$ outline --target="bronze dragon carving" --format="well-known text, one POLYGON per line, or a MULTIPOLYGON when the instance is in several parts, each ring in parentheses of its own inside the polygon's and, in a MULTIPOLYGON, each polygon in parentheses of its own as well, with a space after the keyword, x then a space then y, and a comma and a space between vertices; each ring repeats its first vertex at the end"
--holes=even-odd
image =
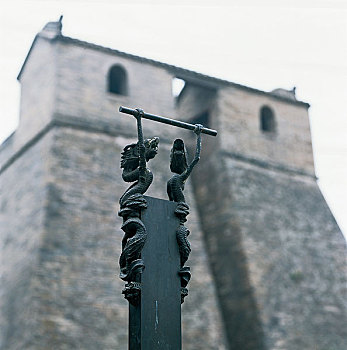
POLYGON ((120 278, 127 282, 123 293, 130 303, 136 303, 140 296, 140 275, 144 268, 144 264, 141 258, 141 252, 147 238, 147 234, 145 226, 141 220, 141 211, 147 207, 146 201, 143 195, 147 190, 153 181, 153 174, 147 166, 147 162, 155 157, 158 151, 159 138, 155 137, 151 139, 144 140, 141 121, 142 110, 138 110, 137 120, 138 138, 138 142, 126 146, 122 153, 121 159, 122 177, 124 181, 133 183, 120 198, 120 212, 117 214, 123 218, 123 224, 121 228, 125 233, 122 242, 122 250, 119 261, 120 269, 120 278))

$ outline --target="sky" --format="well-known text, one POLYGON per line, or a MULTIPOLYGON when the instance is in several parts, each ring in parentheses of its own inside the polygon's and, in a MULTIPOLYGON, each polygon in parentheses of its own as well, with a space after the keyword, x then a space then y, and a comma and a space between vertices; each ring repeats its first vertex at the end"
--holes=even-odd
POLYGON ((296 85, 297 98, 311 104, 309 111, 316 171, 319 186, 343 232, 347 235, 347 31, 347 0, 158 0, 129 0, 125 1, 109 0, 71 0, 67 1, 33 0, 0 0, 0 39, 1 43, 0 62, 0 143, 14 131, 18 123, 20 87, 16 79, 34 37, 48 21, 55 21, 63 14, 63 34, 71 37, 193 70, 198 72, 267 91, 280 87, 290 89, 296 85))

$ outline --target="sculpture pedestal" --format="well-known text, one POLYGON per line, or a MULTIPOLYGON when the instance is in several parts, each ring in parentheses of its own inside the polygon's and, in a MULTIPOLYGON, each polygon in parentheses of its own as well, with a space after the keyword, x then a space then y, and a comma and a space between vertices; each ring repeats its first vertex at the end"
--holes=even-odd
POLYGON ((141 277, 141 299, 137 306, 129 304, 129 350, 181 350, 181 297, 180 290, 181 284, 178 272, 180 268, 180 258, 176 235, 176 231, 180 223, 174 213, 177 203, 146 196, 148 207, 143 213, 141 218, 147 230, 147 239, 141 254, 145 267, 141 277))

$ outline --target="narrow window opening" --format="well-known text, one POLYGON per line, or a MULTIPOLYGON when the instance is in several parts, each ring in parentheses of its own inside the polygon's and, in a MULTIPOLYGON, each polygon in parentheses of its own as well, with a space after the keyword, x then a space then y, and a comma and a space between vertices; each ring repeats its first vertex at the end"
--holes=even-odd
POLYGON ((261 108, 260 115, 260 126, 262 131, 268 133, 277 131, 276 130, 276 126, 274 114, 272 110, 269 107, 265 106, 261 108))
POLYGON ((108 90, 110 93, 122 95, 127 95, 128 91, 127 86, 127 76, 126 72, 124 68, 118 65, 113 65, 115 66, 112 66, 109 72, 108 79, 108 90))

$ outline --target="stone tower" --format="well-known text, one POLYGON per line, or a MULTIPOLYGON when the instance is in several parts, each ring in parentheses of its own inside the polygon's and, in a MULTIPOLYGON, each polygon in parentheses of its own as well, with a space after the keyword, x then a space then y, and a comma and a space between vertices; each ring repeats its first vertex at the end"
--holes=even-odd
MULTIPOLYGON (((148 112, 206 125, 219 131, 217 139, 204 137, 202 158, 186 188, 187 198, 192 210, 188 222, 192 252, 189 261, 192 271, 189 295, 183 305, 183 349, 287 349, 343 349, 347 338, 344 300, 346 296, 345 241, 316 184, 308 116, 308 104, 296 100, 294 91, 278 90, 268 93, 60 35, 62 26, 58 23, 48 23, 36 37, 18 77, 22 87, 20 124, 15 133, 2 144, 0 151, 1 170, 0 301, 0 349, 127 349, 127 303, 121 296, 122 281, 117 278, 121 236, 120 221, 117 215, 119 198, 126 186, 121 180, 119 161, 122 148, 136 139, 135 122, 117 112, 119 105, 142 108, 148 112), (184 80, 186 84, 177 98, 172 95, 172 81, 175 77, 184 80)), ((148 194, 155 197, 166 198, 165 184, 169 176, 169 150, 178 130, 147 121, 143 124, 145 137, 160 136, 160 152, 150 165, 156 178, 148 194)), ((178 134, 190 144, 193 135, 180 129, 178 134)))

